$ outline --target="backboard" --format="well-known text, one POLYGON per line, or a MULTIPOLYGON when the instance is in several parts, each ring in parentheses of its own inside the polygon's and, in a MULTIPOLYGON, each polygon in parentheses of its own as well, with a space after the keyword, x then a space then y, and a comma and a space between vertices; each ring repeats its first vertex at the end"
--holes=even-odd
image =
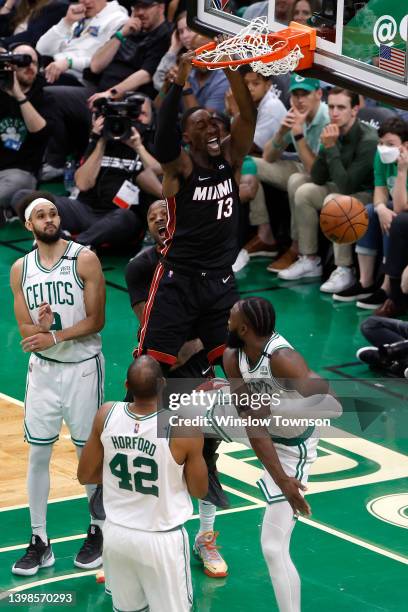
POLYGON ((408 5, 406 0, 368 0, 357 2, 352 0, 266 0, 255 3, 251 0, 188 0, 188 23, 191 28, 210 37, 220 33, 236 33, 246 25, 248 19, 263 15, 267 16, 270 29, 275 32, 286 27, 290 20, 306 23, 317 29, 317 45, 313 68, 304 72, 305 76, 314 76, 335 85, 340 85, 403 109, 408 109, 408 56, 407 51, 408 29, 408 5), (245 11, 241 6, 249 6, 245 11))

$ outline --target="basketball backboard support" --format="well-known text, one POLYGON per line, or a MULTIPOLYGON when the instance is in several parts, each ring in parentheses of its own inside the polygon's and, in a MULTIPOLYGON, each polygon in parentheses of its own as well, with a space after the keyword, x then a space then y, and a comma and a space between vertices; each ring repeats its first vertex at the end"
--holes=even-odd
MULTIPOLYGON (((319 78, 334 85, 339 85, 402 109, 408 110, 408 6, 405 0, 368 0, 357 2, 353 0, 314 0, 311 4, 318 7, 307 22, 317 29, 317 45, 313 67, 302 74, 319 78)), ((230 0, 187 0, 189 26, 194 30, 211 37, 221 33, 235 34, 249 22, 241 16, 242 10, 231 11, 230 0)), ((265 14, 271 31, 275 32, 286 27, 293 18, 292 13, 296 0, 266 0, 255 4, 248 0, 243 5, 249 5, 250 19, 265 14)))

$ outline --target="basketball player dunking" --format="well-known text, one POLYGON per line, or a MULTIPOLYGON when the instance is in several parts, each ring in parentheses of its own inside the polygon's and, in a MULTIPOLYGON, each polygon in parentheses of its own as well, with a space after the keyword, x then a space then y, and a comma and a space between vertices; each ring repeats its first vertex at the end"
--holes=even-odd
POLYGON ((221 142, 218 124, 207 110, 199 107, 191 109, 184 114, 181 125, 183 140, 188 146, 188 153, 182 146, 177 120, 184 85, 191 70, 193 53, 189 52, 182 57, 175 82, 171 86, 160 108, 155 144, 156 156, 164 168, 163 193, 167 200, 168 220, 161 261, 157 266, 144 312, 138 354, 148 353, 162 363, 164 374, 176 361, 179 350, 194 330, 204 345, 210 364, 219 361, 225 348, 225 335, 230 307, 238 299, 232 267, 238 252, 239 197, 237 184, 243 159, 252 145, 256 119, 256 111, 248 90, 239 72, 229 70, 225 71, 241 113, 233 123, 230 136, 221 142))
POLYGON ((183 523, 191 517, 193 510, 190 495, 201 498, 206 494, 208 486, 207 469, 202 453, 203 437, 197 432, 194 437, 174 438, 168 430, 168 418, 161 424, 159 416, 158 403, 164 381, 158 362, 149 356, 142 356, 130 365, 127 375, 127 387, 134 401, 103 404, 95 419, 93 429, 79 462, 78 477, 81 483, 103 483, 105 513, 103 559, 107 586, 112 595, 114 610, 134 610, 156 612, 191 612, 192 594, 188 539, 183 523))
MULTIPOLYGON (((60 238, 60 218, 54 203, 42 192, 34 192, 22 201, 18 211, 27 229, 33 233, 38 247, 16 262, 11 269, 11 286, 13 291, 15 316, 23 339, 21 343, 24 351, 30 353, 25 402, 24 431, 26 440, 30 445, 28 468, 28 493, 32 535, 26 553, 13 566, 12 573, 26 576, 36 574, 38 569, 51 566, 55 563, 46 528, 47 503, 50 485, 49 466, 53 445, 58 439, 63 419, 67 425, 79 456, 91 430, 93 419, 102 401, 104 366, 99 332, 104 325, 105 285, 100 263, 96 255, 83 246, 60 238)), ((92 519, 86 539, 74 562, 77 567, 92 569, 102 564, 102 522, 92 519)), ((89 499, 95 487, 86 487, 89 499)))

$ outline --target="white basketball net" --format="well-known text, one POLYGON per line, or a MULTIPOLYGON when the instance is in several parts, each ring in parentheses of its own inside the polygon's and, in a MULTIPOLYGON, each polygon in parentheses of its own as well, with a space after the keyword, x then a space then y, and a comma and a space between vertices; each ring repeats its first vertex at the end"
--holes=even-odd
MULTIPOLYGON (((196 56, 196 59, 210 63, 215 63, 223 61, 230 61, 266 55, 284 46, 284 41, 277 41, 271 45, 268 41, 267 35, 271 32, 268 28, 266 17, 259 17, 252 20, 249 24, 233 37, 218 43, 215 49, 204 51, 200 54, 196 56)), ((294 71, 303 55, 299 47, 298 45, 283 58, 266 63, 259 60, 250 63, 253 70, 265 76, 279 75, 294 71)), ((222 67, 209 65, 206 67, 210 70, 220 69, 222 67)), ((240 65, 232 65, 228 67, 232 70, 237 70, 240 65)))

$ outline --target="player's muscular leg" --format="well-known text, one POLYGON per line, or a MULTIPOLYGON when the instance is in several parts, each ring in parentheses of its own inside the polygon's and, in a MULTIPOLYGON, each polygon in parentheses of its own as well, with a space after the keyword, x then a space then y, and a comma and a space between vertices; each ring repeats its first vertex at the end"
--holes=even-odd
POLYGON ((280 612, 300 612, 300 579, 289 553, 291 535, 296 522, 293 516, 293 510, 289 504, 285 501, 270 504, 266 508, 262 527, 261 542, 263 552, 268 568, 272 582, 278 606, 280 612))

